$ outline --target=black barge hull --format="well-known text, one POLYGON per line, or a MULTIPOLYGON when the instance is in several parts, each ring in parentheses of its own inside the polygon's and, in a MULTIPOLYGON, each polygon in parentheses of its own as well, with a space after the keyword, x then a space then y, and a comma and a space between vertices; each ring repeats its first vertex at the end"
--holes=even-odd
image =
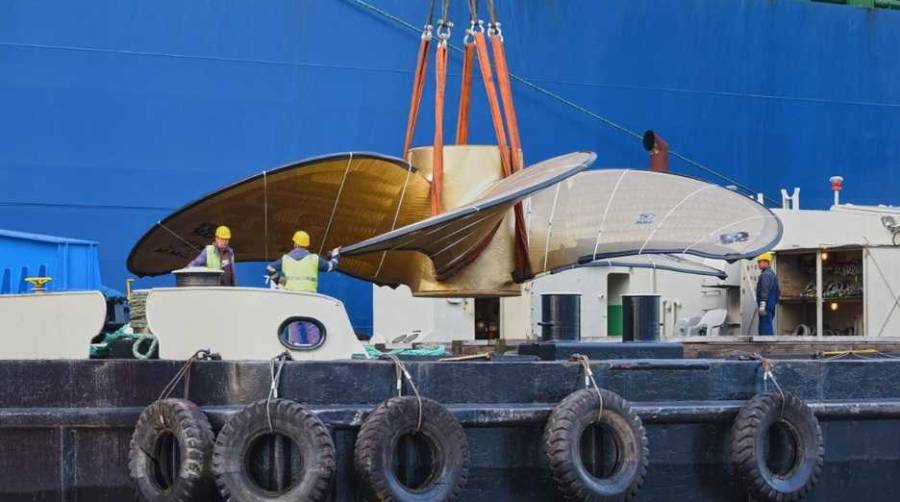
MULTIPOLYGON (((0 501, 124 501, 136 498, 127 469, 128 441, 141 410, 154 400, 183 363, 170 361, 82 361, 0 361, 0 501)), ((732 474, 729 462, 730 427, 739 407, 765 387, 760 361, 635 359, 597 362, 592 365, 599 385, 622 395, 633 404, 646 425, 650 451, 649 471, 638 499, 656 501, 717 501, 748 500, 732 474)), ((470 475, 461 501, 538 501, 561 500, 544 461, 541 440, 544 423, 554 405, 583 385, 579 365, 569 362, 410 362, 406 363, 422 395, 446 405, 465 427, 471 454, 470 475)), ((774 373, 781 388, 807 400, 821 422, 825 443, 825 461, 821 479, 807 500, 822 501, 865 500, 869 502, 896 500, 900 481, 900 359, 875 360, 793 360, 776 362, 774 373)), ((389 361, 350 361, 342 362, 287 362, 281 378, 281 396, 306 403, 330 426, 337 449, 337 472, 332 499, 339 502, 361 500, 353 465, 353 443, 362 422, 375 405, 396 394, 394 368, 389 361)), ((268 396, 270 379, 268 362, 197 362, 191 372, 189 397, 207 412, 216 431, 241 406, 268 396)))

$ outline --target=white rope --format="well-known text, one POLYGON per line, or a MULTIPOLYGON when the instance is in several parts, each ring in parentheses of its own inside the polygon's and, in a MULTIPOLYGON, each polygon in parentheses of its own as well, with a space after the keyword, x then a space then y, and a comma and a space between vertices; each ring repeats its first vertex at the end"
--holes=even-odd
POLYGON ((781 416, 783 416, 786 397, 773 372, 774 370, 774 361, 767 359, 762 359, 761 364, 762 368, 764 371, 763 379, 764 387, 764 391, 768 393, 768 385, 767 383, 770 378, 781 396, 781 416))
POLYGON ((268 262, 269 260, 268 243, 269 245, 268 230, 268 209, 267 186, 267 175, 266 170, 262 172, 263 177, 264 199, 264 242, 265 240, 264 249, 265 249, 264 253, 265 261, 268 262))
POLYGON ((189 399, 190 383, 190 371, 194 362, 210 359, 211 354, 208 349, 200 349, 193 354, 178 371, 175 375, 164 388, 160 394, 157 400, 168 399, 172 394, 180 381, 184 378, 184 399, 189 399))
POLYGON ((718 228, 714 230, 703 236, 699 239, 683 250, 680 255, 684 256, 687 252, 702 242, 708 237, 712 236, 723 231, 728 228, 749 221, 757 219, 763 219, 768 217, 760 214, 755 216, 748 217, 737 221, 729 223, 718 228))
POLYGON ((322 254, 326 243, 340 199, 351 165, 353 157, 352 151, 349 155, 348 162, 339 187, 326 229, 321 242, 318 254, 322 254))
POLYGON ((596 239, 593 253, 592 260, 596 260, 602 233, 603 233, 606 220, 614 198, 624 177, 629 172, 626 168, 619 177, 612 191, 608 200, 601 220, 596 239))
POLYGON ((696 190, 684 198, 671 209, 667 213, 655 228, 651 232, 645 240, 638 252, 638 254, 642 254, 647 244, 673 213, 689 200, 698 194, 704 191, 715 187, 715 185, 706 185, 696 190))
MULTIPOLYGON (((396 226, 404 199, 408 184, 413 168, 411 164, 407 162, 407 174, 405 182, 402 189, 393 221, 389 231, 395 230, 396 226)), ((380 260, 379 264, 373 278, 378 278, 382 269, 386 256, 387 251, 383 251, 380 260)))
POLYGON ((183 238, 172 230, 167 227, 160 221, 158 221, 157 224, 158 225, 171 234, 184 243, 191 247, 196 251, 200 251, 200 248, 198 248, 188 241, 183 238))
POLYGON ((402 377, 405 377, 413 391, 418 403, 418 414, 417 431, 420 431, 423 419, 423 403, 419 392, 410 374, 402 361, 393 353, 386 353, 385 356, 392 360, 395 366, 396 378, 396 386, 398 397, 402 396, 402 377))
POLYGON ((561 186, 560 182, 556 187, 556 188, 549 218, 544 253, 543 273, 547 271, 549 255, 549 249, 551 240, 553 223, 554 218, 561 186))
MULTIPOLYGON (((464 241, 473 235, 477 235, 482 222, 489 221, 498 215, 489 213, 484 216, 478 218, 472 222, 433 242, 432 244, 445 241, 448 237, 452 237, 462 233, 463 235, 432 254, 431 254, 432 260, 447 251, 454 248, 458 244, 464 241), (472 232, 465 232, 471 228, 472 232)), ((490 235, 492 230, 490 228, 481 230, 482 234, 490 235)), ((473 245, 476 247, 482 242, 480 240, 473 245)), ((473 247, 471 245, 469 249, 473 247)))
POLYGON ((585 388, 589 388, 593 387, 597 394, 600 402, 597 414, 598 418, 602 414, 603 408, 603 396, 596 382, 592 371, 590 367, 590 361, 587 356, 580 354, 574 354, 572 357, 573 360, 578 361, 581 365, 584 376, 584 384, 585 388))
MULTIPOLYGON (((468 257, 472 251, 478 248, 483 242, 483 240, 476 240, 464 250, 456 255, 453 259, 441 266, 440 271, 445 271, 453 266, 458 262, 468 257)), ((461 238, 452 245, 454 245, 465 240, 465 238, 461 238)), ((491 236, 490 232, 485 232, 486 236, 491 236)), ((446 248, 438 253, 439 254, 450 248, 446 248)), ((437 257, 436 253, 433 257, 437 257)))
POLYGON ((271 381, 269 393, 266 402, 266 411, 268 424, 270 433, 274 432, 274 429, 271 417, 270 409, 271 401, 274 399, 278 399, 278 389, 279 387, 281 374, 286 360, 291 356, 286 350, 274 358, 270 360, 270 373, 271 381), (279 365, 277 371, 275 369, 275 365, 276 361, 279 361, 279 365))

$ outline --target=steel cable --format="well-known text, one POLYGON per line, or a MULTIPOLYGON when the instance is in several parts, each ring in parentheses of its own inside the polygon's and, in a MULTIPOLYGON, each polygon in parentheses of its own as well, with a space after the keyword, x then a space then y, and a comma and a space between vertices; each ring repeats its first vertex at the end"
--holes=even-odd
MULTIPOLYGON (((624 126, 589 109, 510 71, 510 78, 565 105, 598 121, 609 127, 641 141, 643 140, 643 135, 624 126)), ((759 193, 748 186, 743 184, 731 177, 690 158, 670 147, 669 154, 696 168, 709 174, 752 195, 759 193)), ((405 20, 365 0, 345 0, 351 3, 355 4, 418 33, 422 31, 405 20)), ((778 204, 775 199, 763 194, 764 200, 772 204, 778 204)), ((449 43, 449 47, 458 52, 462 53, 464 49, 449 43)))

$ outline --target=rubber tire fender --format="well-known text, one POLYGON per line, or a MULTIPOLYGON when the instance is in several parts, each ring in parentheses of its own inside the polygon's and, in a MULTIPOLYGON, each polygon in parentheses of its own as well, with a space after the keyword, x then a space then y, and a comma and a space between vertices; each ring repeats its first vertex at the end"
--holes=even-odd
POLYGON ((247 405, 231 417, 218 435, 213 451, 212 469, 219 492, 226 502, 282 502, 295 501, 318 502, 327 500, 336 469, 335 448, 331 435, 326 425, 312 412, 296 401, 285 399, 263 399, 247 405), (302 462, 302 473, 299 481, 282 493, 267 491, 253 482, 246 468, 245 458, 254 442, 259 438, 273 432, 291 438, 298 449, 302 462), (269 423, 271 417, 271 430, 269 423))
POLYGON ((186 502, 207 500, 213 492, 210 471, 210 465, 214 436, 208 418, 195 403, 183 399, 164 399, 152 403, 143 410, 135 427, 130 444, 128 465, 130 476, 133 480, 141 497, 148 502, 186 502), (179 475, 168 490, 161 488, 155 478, 155 458, 160 440, 165 433, 171 433, 176 439, 180 455, 179 475))
POLYGON ((432 454, 432 471, 423 485, 413 490, 403 485, 392 470, 393 455, 399 438, 416 432, 419 418, 419 406, 417 398, 410 396, 390 398, 378 406, 364 422, 357 438, 354 453, 355 470, 365 488, 369 500, 399 502, 452 501, 457 499, 468 478, 469 452, 466 437, 462 426, 446 408, 434 400, 422 398, 422 424, 418 433, 428 445, 432 454))
POLYGON ((643 484, 647 471, 649 459, 648 439, 642 422, 626 400, 614 392, 607 390, 583 389, 570 394, 553 410, 546 424, 543 440, 544 450, 552 476, 559 490, 568 500, 598 502, 619 502, 633 499, 643 484), (611 435, 619 453, 615 470, 606 478, 598 478, 590 474, 582 462, 580 441, 585 430, 591 425, 600 425, 611 435))
POLYGON ((731 451, 732 464, 748 495, 760 501, 785 502, 802 500, 813 488, 819 479, 824 459, 824 442, 819 422, 811 410, 803 400, 791 393, 769 392, 756 395, 739 411, 732 430, 731 451), (796 458, 793 466, 784 477, 771 472, 763 455, 763 447, 767 441, 770 429, 779 420, 784 421, 796 447, 796 458))

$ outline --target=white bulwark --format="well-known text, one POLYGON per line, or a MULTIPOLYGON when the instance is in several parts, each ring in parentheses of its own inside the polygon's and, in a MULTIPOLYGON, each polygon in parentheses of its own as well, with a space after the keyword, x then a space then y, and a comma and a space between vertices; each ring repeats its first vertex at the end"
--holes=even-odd
POLYGON ((102 331, 107 311, 105 297, 98 291, 81 291, 77 292, 51 292, 36 294, 0 295, 0 332, 3 342, 0 359, 84 359, 88 357, 91 339, 102 331))
POLYGON ((149 328, 159 339, 160 359, 187 359, 201 348, 208 348, 229 360, 254 360, 269 359, 285 350, 290 350, 296 359, 311 360, 349 359, 355 354, 364 354, 364 348, 355 335, 343 304, 339 300, 320 294, 270 289, 235 287, 152 288, 147 297, 146 309, 149 328))

